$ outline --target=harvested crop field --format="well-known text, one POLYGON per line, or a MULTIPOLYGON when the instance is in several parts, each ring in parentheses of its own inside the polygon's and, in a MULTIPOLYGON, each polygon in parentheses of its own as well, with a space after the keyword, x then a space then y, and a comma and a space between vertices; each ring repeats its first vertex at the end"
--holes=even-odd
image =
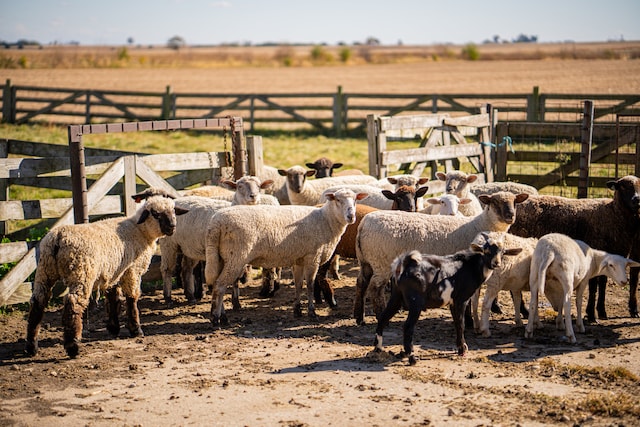
POLYGON ((446 61, 400 64, 301 67, 177 68, 155 69, 44 69, 22 70, 0 69, 0 80, 11 79, 12 85, 30 85, 47 87, 164 92, 168 84, 174 92, 205 93, 288 93, 335 92, 340 85, 344 92, 373 93, 424 93, 479 94, 530 93, 534 86, 538 86, 541 93, 600 94, 631 94, 640 92, 640 60, 513 60, 509 61, 446 61))

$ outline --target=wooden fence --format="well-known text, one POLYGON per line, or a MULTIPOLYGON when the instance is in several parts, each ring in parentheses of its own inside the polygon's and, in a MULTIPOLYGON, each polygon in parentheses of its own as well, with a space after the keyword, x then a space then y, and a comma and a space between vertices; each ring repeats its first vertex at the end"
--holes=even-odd
POLYGON ((542 94, 536 86, 531 93, 517 94, 401 94, 345 93, 340 86, 335 93, 294 93, 238 94, 174 93, 168 85, 164 91, 144 92, 15 86, 8 79, 2 87, 2 122, 19 124, 40 121, 89 124, 96 122, 139 121, 164 119, 209 118, 224 116, 245 117, 250 132, 259 128, 305 128, 332 135, 362 134, 366 129, 366 117, 371 114, 383 116, 394 116, 402 114, 427 114, 448 113, 452 115, 464 115, 477 114, 481 105, 490 104, 502 112, 504 120, 538 122, 554 121, 579 122, 582 112, 582 101, 589 98, 595 102, 594 118, 598 121, 614 122, 616 113, 640 111, 640 94, 624 95, 578 94, 542 94))
MULTIPOLYGON (((0 142, 4 158, 0 159, 0 181, 3 187, 4 200, 0 202, 0 222, 4 230, 8 221, 30 219, 58 219, 53 226, 77 222, 87 222, 90 215, 94 216, 132 214, 135 209, 131 196, 148 185, 159 186, 171 192, 206 181, 215 181, 222 177, 236 177, 240 174, 254 173, 261 167, 262 151, 260 137, 251 137, 233 144, 233 152, 183 153, 152 155, 81 148, 74 152, 73 145, 81 143, 81 136, 93 133, 149 130, 222 128, 235 122, 237 132, 234 141, 241 137, 242 119, 238 118, 219 119, 122 123, 117 125, 90 125, 79 127, 69 126, 70 147, 58 145, 6 140, 0 142), (7 200, 10 185, 24 185, 35 187, 71 191, 73 198, 40 199, 36 200, 7 200), (35 157, 6 157, 10 154, 35 157), (80 163, 84 163, 84 170, 76 170, 80 163), (241 171, 237 165, 247 169, 241 171), (87 181, 84 185, 76 181, 87 181), (146 184, 138 184, 138 179, 146 184)), ((24 241, 0 244, 0 264, 17 263, 0 281, 0 306, 27 301, 31 292, 31 284, 24 282, 36 268, 38 243, 24 241)))

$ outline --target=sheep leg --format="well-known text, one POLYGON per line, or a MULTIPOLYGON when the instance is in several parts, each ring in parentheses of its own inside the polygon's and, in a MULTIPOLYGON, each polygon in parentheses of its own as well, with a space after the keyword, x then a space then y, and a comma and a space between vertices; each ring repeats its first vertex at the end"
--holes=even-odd
POLYGON ((468 347, 465 341, 464 333, 465 325, 465 314, 467 310, 468 300, 466 300, 461 302, 455 301, 450 305, 450 309, 453 319, 456 332, 456 339, 457 351, 459 356, 463 356, 468 352, 468 347))
POLYGON ((194 297, 196 301, 200 301, 204 294, 203 286, 204 280, 204 262, 200 261, 196 265, 193 270, 193 278, 194 284, 193 288, 194 290, 194 297))
POLYGON ((487 287, 483 298, 479 330, 483 337, 490 337, 491 335, 489 323, 489 317, 490 317, 492 301, 494 301, 498 294, 499 290, 492 287, 487 287))
POLYGON ((138 296, 126 296, 127 320, 127 327, 130 333, 130 337, 143 337, 144 334, 141 328, 140 321, 138 305, 138 296))
POLYGON ((329 274, 330 272, 332 278, 338 280, 342 279, 341 278, 339 271, 339 267, 340 255, 334 254, 331 259, 330 261, 330 265, 329 274))
POLYGON ((630 268, 630 272, 629 276, 630 280, 629 282, 630 286, 629 305, 629 310, 631 318, 636 318, 640 317, 638 310, 637 296, 638 280, 640 268, 632 267, 634 268, 630 268))
POLYGON ((314 285, 314 296, 316 304, 321 304, 323 301, 323 296, 330 308, 336 308, 337 304, 335 297, 334 290, 329 282, 326 277, 328 272, 331 265, 331 261, 328 262, 320 266, 317 273, 314 285))
POLYGON ((593 323, 597 323, 595 313, 595 309, 597 308, 598 314, 598 318, 603 319, 608 319, 605 308, 605 296, 607 276, 599 276, 589 280, 589 292, 586 310, 587 318, 588 322, 593 323), (596 294, 597 296, 597 307, 596 305, 596 294))
POLYGON ((492 302, 491 308, 491 312, 495 313, 496 314, 503 314, 501 307, 496 297, 492 302))
POLYGON ((408 361, 409 365, 414 365, 418 362, 413 352, 413 338, 415 327, 420 315, 420 308, 417 306, 419 305, 415 300, 414 302, 415 304, 409 308, 408 313, 407 319, 403 325, 403 343, 404 355, 408 356, 408 361))
POLYGON ((529 307, 529 312, 528 321, 527 325, 525 329, 525 338, 532 338, 534 331, 534 326, 538 318, 538 284, 531 280, 530 281, 530 294, 531 292, 529 307))
POLYGON ((183 255, 181 265, 181 275, 184 291, 185 296, 189 304, 196 304, 197 300, 195 294, 195 288, 193 272, 195 267, 200 263, 195 260, 189 258, 183 255))
POLYGON ((354 304, 354 310, 353 314, 357 324, 361 325, 365 323, 364 305, 366 293, 373 274, 373 272, 370 265, 361 263, 356 282, 356 292, 354 304))
POLYGON ((241 276, 235 280, 232 289, 232 308, 234 311, 238 311, 242 308, 239 300, 239 290, 240 284, 245 284, 248 282, 252 266, 248 265, 245 265, 243 272, 241 276))
POLYGON ((376 336, 374 342, 374 351, 379 352, 383 350, 383 331, 387 326, 391 318, 400 311, 402 304, 402 294, 394 289, 387 305, 379 317, 376 332, 376 336))
POLYGON ((371 280, 371 283, 368 289, 370 299, 371 299, 375 315, 378 318, 386 306, 385 289, 388 282, 388 278, 375 274, 374 275, 371 280))
MULTIPOLYGON (((182 255, 178 253, 175 257, 167 255, 161 257, 161 264, 160 268, 163 281, 163 295, 165 303, 170 307, 172 306, 172 296, 171 296, 173 284, 173 278, 174 274, 177 274, 177 266, 181 264, 182 255), (180 262, 176 262, 179 261, 175 258, 180 258, 180 262)), ((180 275, 176 276, 180 278, 180 275)), ((165 250, 163 247, 163 251, 165 250)))
POLYGON ((280 276, 280 268, 262 268, 262 285, 258 296, 265 298, 270 298, 274 296, 276 291, 279 290, 280 286, 278 280, 280 276))
MULTIPOLYGON (((571 314, 571 302, 573 291, 573 286, 571 281, 567 282, 563 280, 562 283, 563 283, 564 297, 563 304, 564 318, 565 334, 570 343, 575 344, 576 342, 576 338, 573 330, 571 314)), ((564 279, 567 280, 566 276, 564 279)))
POLYGON ((474 293, 470 299, 468 304, 471 308, 471 312, 473 320, 473 326, 475 332, 479 331, 480 326, 480 322, 478 314, 479 297, 480 293, 480 287, 474 293))
POLYGON ((28 317, 28 321, 26 342, 25 351, 27 355, 34 356, 38 351, 38 337, 43 316, 46 307, 51 297, 51 290, 53 286, 53 283, 40 284, 37 281, 34 286, 34 290, 31 298, 30 305, 31 305, 28 317))
POLYGON ((579 333, 584 333, 585 331, 584 321, 582 315, 582 310, 583 298, 584 292, 587 286, 587 283, 580 283, 576 289, 576 310, 577 314, 576 321, 576 328, 579 333))
POLYGON ((305 279, 307 287, 308 311, 308 317, 313 320, 317 320, 317 315, 315 309, 314 298, 314 283, 318 269, 318 265, 316 262, 305 268, 305 279))
POLYGON ((106 306, 107 316, 108 317, 107 324, 107 329, 113 337, 117 337, 120 331, 119 314, 121 305, 120 292, 120 287, 114 286, 107 290, 106 295, 107 302, 106 306))
POLYGON ((522 317, 528 317, 528 311, 525 306, 522 296, 522 291, 511 291, 512 300, 514 305, 514 316, 515 322, 518 327, 523 327, 522 317))
POLYGON ((296 264, 293 268, 293 272, 295 287, 294 315, 294 317, 302 317, 301 299, 302 289, 303 275, 303 271, 302 266, 296 264))
POLYGON ((83 325, 82 318, 85 309, 88 304, 88 299, 82 295, 70 293, 64 297, 64 304, 62 316, 63 330, 63 337, 64 347, 68 356, 71 358, 77 357, 79 350, 79 342, 81 342, 83 325))

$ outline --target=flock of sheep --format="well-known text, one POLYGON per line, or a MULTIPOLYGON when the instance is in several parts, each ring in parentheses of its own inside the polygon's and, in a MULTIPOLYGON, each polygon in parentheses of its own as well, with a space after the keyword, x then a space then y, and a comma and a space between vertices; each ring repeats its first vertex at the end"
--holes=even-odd
POLYGON ((404 330, 404 354, 413 365, 412 336, 420 312, 431 307, 450 306, 456 330, 458 354, 466 354, 465 323, 484 336, 490 336, 489 313, 500 309, 495 299, 501 290, 510 291, 514 302, 516 324, 522 325, 521 314, 528 318, 524 336, 531 338, 539 325, 538 298, 543 293, 558 313, 556 324, 573 344, 576 340, 571 319, 571 297, 576 292, 576 329, 583 333, 582 296, 588 286, 587 320, 595 321, 596 299, 598 316, 606 319, 605 292, 607 277, 622 285, 630 281, 629 309, 631 317, 638 317, 636 293, 640 255, 637 234, 640 229, 640 179, 630 175, 608 183, 614 198, 578 199, 539 195, 533 186, 509 182, 477 184, 477 176, 459 171, 436 174, 445 184, 445 194, 425 199, 429 179, 400 174, 381 181, 355 170, 336 172, 343 165, 324 158, 284 170, 266 167, 262 175, 181 192, 176 199, 152 187, 133 197, 141 204, 135 216, 53 228, 42 240, 27 325, 26 354, 35 355, 38 350, 38 331, 54 284, 61 279, 68 288, 63 307, 64 347, 69 357, 77 357, 82 333, 82 316, 93 293, 105 293, 109 332, 116 337, 121 329, 118 317, 122 293, 126 302, 127 324, 131 336, 142 336, 137 302, 141 294, 140 281, 157 249, 161 251, 164 303, 171 305, 174 275, 178 269, 186 297, 191 304, 203 297, 202 280, 211 292, 211 322, 215 326, 228 324, 223 299, 228 287, 232 289, 232 309, 240 309, 239 287, 246 279, 251 267, 262 268, 262 295, 272 295, 277 290, 281 268, 292 268, 295 287, 294 316, 302 316, 305 284, 307 315, 316 319, 315 305, 325 300, 332 308, 337 305, 327 274, 339 277, 339 257, 357 258, 359 265, 353 314, 357 324, 365 323, 368 300, 378 320, 374 349, 382 350, 382 331, 392 316, 403 307, 409 311, 404 330), (528 311, 522 302, 522 291, 532 292, 528 311), (485 290, 480 311, 479 291, 481 284, 485 290))

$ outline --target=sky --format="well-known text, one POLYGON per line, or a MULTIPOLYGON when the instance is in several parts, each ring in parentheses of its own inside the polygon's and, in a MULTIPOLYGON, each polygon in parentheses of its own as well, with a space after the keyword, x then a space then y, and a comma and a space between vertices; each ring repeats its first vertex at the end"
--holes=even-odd
POLYGON ((125 0, 0 0, 0 39, 9 42, 25 39, 44 44, 77 42, 82 45, 126 45, 130 39, 137 45, 165 45, 170 38, 178 35, 189 45, 288 43, 295 44, 330 44, 365 42, 368 37, 376 38, 384 45, 414 45, 482 43, 497 36, 502 40, 512 41, 520 35, 537 36, 538 42, 640 40, 640 0, 387 0, 125 0))

